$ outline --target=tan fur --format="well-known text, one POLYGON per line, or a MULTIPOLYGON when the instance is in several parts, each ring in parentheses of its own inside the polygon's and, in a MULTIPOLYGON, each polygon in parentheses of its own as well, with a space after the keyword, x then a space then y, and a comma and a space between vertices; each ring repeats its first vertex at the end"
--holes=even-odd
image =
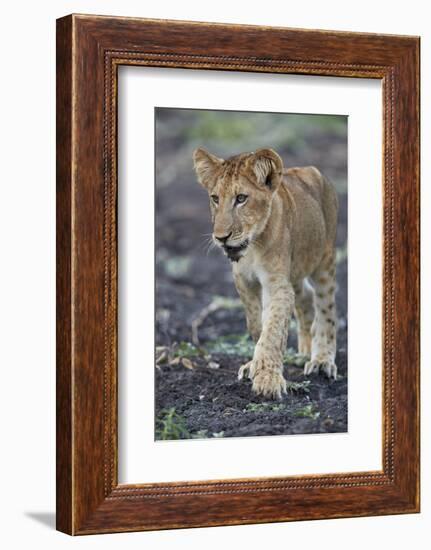
POLYGON ((336 193, 331 183, 314 167, 284 169, 281 157, 273 149, 262 149, 252 153, 246 153, 224 160, 214 156, 202 149, 194 151, 194 164, 199 182, 207 189, 210 197, 214 241, 221 246, 232 260, 234 281, 245 309, 248 329, 256 344, 253 359, 239 369, 239 379, 246 375, 252 380, 254 391, 267 397, 280 398, 287 386, 283 376, 283 355, 287 341, 289 319, 294 311, 298 324, 298 348, 300 353, 310 357, 304 368, 305 376, 322 369, 328 377, 336 378, 337 370, 335 363, 336 346, 335 269, 335 244, 338 204, 336 193), (246 195, 246 201, 239 204, 240 195, 246 195))

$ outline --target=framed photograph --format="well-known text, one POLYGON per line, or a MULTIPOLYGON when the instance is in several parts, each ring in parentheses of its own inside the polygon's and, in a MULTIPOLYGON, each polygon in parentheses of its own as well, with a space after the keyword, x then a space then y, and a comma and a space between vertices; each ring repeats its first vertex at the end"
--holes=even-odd
POLYGON ((419 512, 419 37, 78 15, 71 15, 57 20, 57 528, 69 535, 419 512))

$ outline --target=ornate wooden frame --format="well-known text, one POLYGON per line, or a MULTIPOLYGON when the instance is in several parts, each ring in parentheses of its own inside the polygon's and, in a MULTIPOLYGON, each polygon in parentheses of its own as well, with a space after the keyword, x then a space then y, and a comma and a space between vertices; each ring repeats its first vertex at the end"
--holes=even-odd
POLYGON ((171 21, 72 15, 57 20, 57 529, 70 534, 79 534, 295 520, 419 512, 419 38, 414 37, 171 21), (116 234, 117 66, 132 65, 272 73, 307 74, 381 79, 383 84, 384 120, 384 164, 383 367, 383 471, 268 478, 132 485, 117 484, 117 267, 116 234))

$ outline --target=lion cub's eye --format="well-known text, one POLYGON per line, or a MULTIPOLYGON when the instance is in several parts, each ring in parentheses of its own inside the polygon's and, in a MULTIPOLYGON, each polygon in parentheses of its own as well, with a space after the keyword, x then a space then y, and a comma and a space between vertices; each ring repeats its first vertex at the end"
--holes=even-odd
POLYGON ((219 202, 219 197, 216 195, 211 195, 211 200, 216 204, 220 203, 219 202))
POLYGON ((238 194, 236 198, 236 202, 237 204, 241 204, 245 202, 247 200, 248 196, 244 194, 238 194))

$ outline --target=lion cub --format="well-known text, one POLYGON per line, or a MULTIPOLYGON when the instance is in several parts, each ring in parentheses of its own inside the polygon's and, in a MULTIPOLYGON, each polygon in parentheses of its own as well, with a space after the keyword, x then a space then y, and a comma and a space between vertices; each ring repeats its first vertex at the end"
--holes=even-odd
POLYGON ((330 182, 314 167, 292 168, 285 170, 280 156, 273 149, 262 149, 223 160, 200 148, 194 151, 194 165, 198 180, 209 192, 214 242, 222 248, 232 263, 235 285, 245 308, 248 330, 256 343, 253 359, 240 368, 238 378, 242 379, 246 374, 252 381, 252 388, 258 394, 279 399, 286 390, 286 382, 283 376, 283 356, 287 342, 289 319, 294 311, 298 328, 298 352, 311 358, 304 366, 305 376, 323 369, 327 376, 336 379, 336 314, 335 299, 336 281, 335 245, 338 205, 336 191, 330 182))

